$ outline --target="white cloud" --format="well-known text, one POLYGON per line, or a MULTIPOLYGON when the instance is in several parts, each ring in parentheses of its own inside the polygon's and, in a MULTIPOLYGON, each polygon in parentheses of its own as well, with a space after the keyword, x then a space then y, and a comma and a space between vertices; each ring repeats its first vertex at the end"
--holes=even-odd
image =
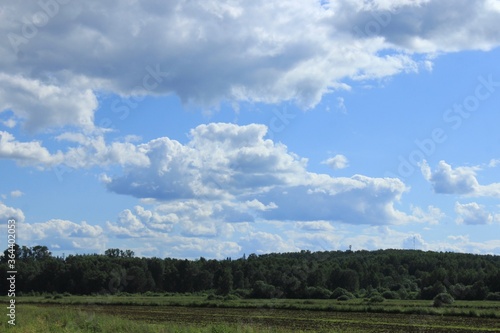
POLYGON ((20 197, 25 194, 21 191, 19 190, 15 190, 10 192, 10 196, 14 198, 20 197))
POLYGON ((75 126, 87 129, 93 129, 94 113, 98 106, 97 98, 90 88, 74 86, 64 84, 46 83, 38 79, 27 78, 19 75, 9 75, 0 71, 0 85, 6 88, 0 90, 0 112, 4 110, 12 110, 17 117, 23 120, 23 124, 26 129, 31 132, 36 132, 47 128, 69 126, 75 126))
POLYGON ((18 142, 12 134, 4 131, 0 131, 0 158, 7 158, 15 160, 22 165, 35 164, 51 164, 55 161, 61 161, 61 155, 59 152, 53 156, 39 141, 23 142, 18 142))
POLYGON ((337 100, 337 110, 338 110, 342 113, 346 114, 347 112, 347 110, 344 99, 343 97, 338 97, 337 100))
POLYGON ((489 50, 498 45, 499 34, 490 26, 498 18, 499 12, 492 10, 491 1, 487 0, 474 2, 462 1, 451 1, 427 0, 425 1, 372 1, 364 3, 360 1, 353 2, 341 1, 339 6, 345 6, 350 5, 354 10, 338 23, 346 29, 349 25, 356 27, 359 34, 368 37, 380 36, 384 38, 387 43, 415 52, 426 53, 451 52, 470 49, 489 50), (475 34, 482 36, 478 39, 474 39, 475 34))
MULTIPOLYGON (((137 147, 149 157, 150 165, 146 167, 131 168, 124 176, 115 178, 107 185, 109 189, 118 193, 131 195, 141 198, 149 197, 165 200, 199 198, 231 198, 243 191, 256 191, 280 184, 298 181, 295 175, 304 172, 304 166, 306 161, 288 153, 285 146, 263 139, 267 129, 264 125, 253 124, 245 126, 220 123, 219 124, 200 125, 191 131, 191 141, 185 145, 165 137, 153 140, 137 147)), ((256 197, 251 197, 247 199, 251 201, 256 197)))
POLYGON ((431 182, 436 193, 455 194, 470 194, 476 191, 479 185, 475 177, 476 173, 474 168, 466 167, 459 167, 454 169, 444 161, 440 161, 437 168, 433 173, 424 160, 422 167, 424 176, 431 182))
POLYGON ((175 93, 185 102, 205 106, 213 106, 225 101, 235 102, 246 101, 273 103, 292 100, 305 108, 316 105, 323 95, 334 89, 343 89, 349 79, 361 80, 382 78, 429 67, 429 58, 422 62, 419 53, 433 54, 474 49, 488 50, 500 45, 500 35, 496 26, 500 16, 495 0, 469 1, 333 1, 327 4, 314 0, 300 1, 261 0, 246 2, 208 0, 177 3, 133 0, 114 4, 95 0, 59 4, 56 11, 48 13, 49 19, 27 28, 44 10, 39 2, 20 3, 13 1, 4 4, 0 17, 0 32, 4 37, 0 43, 0 81, 5 88, 0 95, 0 111, 11 109, 29 131, 37 131, 52 127, 75 126, 91 129, 97 104, 96 91, 104 91, 126 96, 134 95, 175 93))
POLYGON ((423 176, 432 184, 435 193, 450 194, 456 194, 479 197, 500 197, 500 183, 494 183, 486 185, 480 185, 476 177, 476 172, 482 168, 478 167, 461 167, 453 168, 444 161, 440 161, 436 170, 432 171, 425 160, 421 166, 423 176))
POLYGON ((128 142, 116 142, 106 143, 103 135, 85 135, 81 133, 64 133, 56 137, 57 140, 76 143, 78 146, 70 146, 65 152, 59 151, 52 153, 39 141, 21 142, 17 141, 13 135, 4 131, 0 131, 0 158, 6 158, 14 160, 21 165, 35 165, 45 168, 57 165, 63 165, 70 168, 88 168, 94 166, 101 166, 118 165, 125 166, 129 165, 142 166, 148 166, 149 160, 140 147, 128 142))
POLYGON ((17 223, 18 222, 24 222, 25 218, 23 211, 20 209, 7 206, 1 202, 0 203, 0 220, 4 221, 8 219, 15 219, 17 223))
POLYGON ((463 204, 456 202, 455 205, 455 211, 457 215, 456 221, 458 224, 475 225, 490 224, 494 221, 494 216, 486 210, 484 206, 474 202, 463 204))
POLYGON ((164 255, 167 256, 181 258, 190 258, 195 259, 204 256, 212 258, 224 259, 233 255, 237 255, 241 252, 242 248, 237 242, 231 241, 223 241, 216 239, 212 239, 185 237, 173 237, 157 244, 160 246, 168 245, 168 249, 163 251, 164 255))
POLYGON ((78 142, 79 146, 70 148, 62 156, 62 163, 67 166, 73 168, 87 168, 96 165, 100 166, 117 165, 127 166, 125 165, 146 166, 149 164, 149 160, 145 154, 140 148, 129 142, 112 142, 109 144, 106 143, 104 137, 100 135, 94 136, 85 136, 80 133, 63 133, 55 139, 62 141, 78 142))
POLYGON ((447 237, 452 242, 447 243, 449 247, 454 249, 454 251, 459 252, 468 253, 497 254, 500 250, 500 240, 488 240, 479 242, 471 240, 469 235, 451 235, 447 237))
POLYGON ((130 195, 140 198, 150 198, 165 202, 172 202, 171 212, 176 212, 183 207, 195 205, 197 209, 191 209, 188 216, 194 216, 195 212, 204 212, 203 216, 196 215, 196 219, 220 219, 227 222, 250 222, 256 219, 302 221, 340 221, 357 224, 392 224, 409 222, 418 217, 411 217, 395 209, 394 205, 408 188, 400 180, 388 178, 372 178, 360 175, 335 178, 328 175, 307 172, 305 160, 288 151, 286 146, 264 139, 266 126, 254 124, 242 126, 232 124, 214 123, 208 125, 200 125, 191 131, 191 140, 184 145, 168 138, 159 138, 138 146, 139 150, 149 157, 150 165, 130 166, 122 176, 104 177, 108 189, 117 193, 130 195), (212 202, 207 208, 203 201, 212 202))
POLYGON ((491 159, 489 163, 488 162, 488 167, 494 168, 495 167, 496 167, 500 165, 500 159, 491 159))
POLYGON ((431 205, 430 204, 427 208, 427 212, 422 209, 422 208, 414 206, 411 207, 412 217, 411 217, 413 221, 417 222, 433 224, 439 224, 440 220, 444 218, 446 215, 438 208, 431 205))
POLYGON ((245 250, 258 254, 274 252, 274 253, 291 252, 296 252, 301 250, 289 240, 285 240, 279 235, 261 231, 251 232, 240 240, 240 242, 245 250))
POLYGON ((133 211, 126 209, 120 213, 116 223, 107 222, 106 224, 107 228, 113 236, 121 238, 128 238, 155 237, 155 233, 158 232, 162 233, 171 231, 174 224, 178 222, 178 218, 174 213, 163 215, 153 211, 147 210, 140 206, 135 206, 133 211))
POLYGON ((60 250, 67 250, 71 251, 78 250, 83 250, 86 252, 94 251, 103 252, 105 248, 107 239, 102 227, 98 225, 91 225, 84 221, 79 224, 71 221, 58 219, 52 219, 48 221, 37 223, 24 223, 19 225, 18 236, 20 240, 23 244, 30 245, 48 244, 53 248, 60 250))
POLYGON ((403 241, 403 249, 414 249, 425 250, 428 246, 428 245, 419 233, 414 235, 406 237, 403 241))
POLYGON ((296 222, 295 225, 297 228, 303 230, 308 231, 327 232, 331 232, 335 230, 335 229, 331 224, 330 222, 326 221, 311 221, 309 222, 296 222))
POLYGON ((339 154, 324 161, 321 163, 327 165, 332 169, 334 170, 347 168, 349 166, 347 158, 343 155, 339 154))
POLYGON ((4 120, 0 121, 0 123, 7 127, 8 128, 13 128, 17 125, 17 121, 12 118, 7 119, 9 120, 4 120))

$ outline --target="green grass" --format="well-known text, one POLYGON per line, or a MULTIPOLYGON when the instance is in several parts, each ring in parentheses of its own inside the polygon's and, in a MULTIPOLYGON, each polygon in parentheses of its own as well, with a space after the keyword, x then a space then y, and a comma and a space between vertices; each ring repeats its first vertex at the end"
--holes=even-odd
MULTIPOLYGON (((72 309, 65 307, 45 307, 33 305, 23 305, 17 307, 16 320, 16 325, 14 326, 8 324, 5 319, 0 326, 2 332, 31 333, 36 333, 40 332, 47 333, 97 333, 115 333, 119 332, 124 333, 225 333, 233 332, 248 333, 286 333, 291 331, 274 327, 267 328, 250 325, 215 324, 203 325, 180 324, 174 323, 161 324, 138 320, 130 320, 119 316, 103 314, 97 314, 92 311, 87 311, 74 308, 72 309)), ((343 331, 333 331, 340 333, 343 331)))
MULTIPOLYGON (((425 300, 386 300, 381 303, 372 303, 363 299, 354 299, 345 301, 312 299, 308 300, 298 299, 244 299, 222 300, 208 300, 207 295, 201 294, 197 295, 185 294, 150 294, 149 296, 124 294, 124 295, 81 296, 69 295, 62 296, 58 295, 23 296, 16 299, 17 304, 41 303, 56 304, 87 305, 129 305, 166 306, 206 307, 229 308, 249 308, 303 310, 318 311, 359 312, 401 314, 442 315, 471 317, 500 318, 500 301, 455 301, 452 305, 436 308, 432 306, 433 302, 425 300)), ((7 297, 2 299, 7 301, 7 297)))
POLYGON ((438 331, 442 333, 477 332, 498 332, 498 320, 489 318, 460 317, 375 313, 314 311, 256 308, 195 308, 170 306, 122 305, 79 305, 45 304, 17 304, 16 309, 16 327, 11 327, 4 318, 0 326, 0 332, 20 332, 24 333, 41 332, 57 333, 68 332, 102 333, 113 332, 133 333, 137 332, 154 333, 227 333, 231 332, 252 333, 329 332, 339 333, 352 332, 398 332, 396 333, 438 331))

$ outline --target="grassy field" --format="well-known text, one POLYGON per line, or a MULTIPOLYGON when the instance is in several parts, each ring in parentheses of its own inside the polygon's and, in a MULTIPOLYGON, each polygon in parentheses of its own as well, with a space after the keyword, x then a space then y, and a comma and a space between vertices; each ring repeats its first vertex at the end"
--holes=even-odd
MULTIPOLYGON (((206 295, 151 295, 95 296, 50 295, 35 297, 16 297, 16 328, 9 327, 8 332, 176 332, 209 332, 214 333, 233 332, 276 333, 297 332, 441 332, 445 333, 458 332, 500 332, 500 302, 456 302, 452 305, 440 308, 434 308, 431 301, 417 301, 387 300, 379 304, 371 304, 359 299, 341 302, 334 300, 262 300, 240 299, 227 300, 217 299, 208 300, 206 295)), ((9 326, 5 315, 1 326, 3 332, 9 326)))
MULTIPOLYGON (((500 301, 456 301, 452 304, 438 308, 432 306, 433 302, 425 300, 386 300, 381 303, 373 303, 363 299, 354 299, 347 301, 312 299, 305 300, 299 299, 238 299, 217 297, 213 299, 204 294, 195 295, 191 294, 162 294, 150 293, 146 295, 129 294, 115 295, 89 296, 61 295, 25 296, 17 298, 17 304, 24 304, 28 303, 43 304, 99 305, 136 305, 159 306, 173 306, 219 308, 249 308, 274 309, 324 311, 349 312, 359 312, 401 314, 442 315, 472 317, 495 318, 500 319, 500 301)), ((8 299, 4 297, 5 303, 8 299)))

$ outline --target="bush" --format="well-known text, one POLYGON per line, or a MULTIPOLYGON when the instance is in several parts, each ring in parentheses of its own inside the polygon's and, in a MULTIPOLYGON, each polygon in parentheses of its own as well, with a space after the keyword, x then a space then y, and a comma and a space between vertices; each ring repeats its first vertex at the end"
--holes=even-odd
POLYGON ((240 297, 234 294, 230 294, 225 296, 224 295, 223 300, 227 301, 230 300, 239 300, 240 298, 240 297))
POLYGON ((329 299, 332 293, 330 290, 324 288, 318 287, 308 287, 306 291, 307 296, 308 298, 319 299, 329 299))
POLYGON ((333 299, 337 299, 342 296, 346 296, 350 299, 354 298, 354 295, 350 292, 343 288, 338 287, 331 293, 330 298, 333 299))
POLYGON ((489 293, 486 298, 486 300, 495 301, 500 301, 500 292, 495 292, 493 293, 489 293))
POLYGON ((433 304, 434 307, 440 307, 447 304, 452 304, 454 301, 454 299, 450 294, 446 293, 440 293, 434 297, 433 304))
POLYGON ((398 299, 400 298, 398 293, 394 291, 386 291, 382 293, 382 297, 384 297, 386 299, 398 299))
POLYGON ((383 296, 377 295, 372 297, 369 300, 370 303, 380 303, 385 301, 385 298, 383 296))
POLYGON ((248 298, 250 296, 251 292, 250 290, 246 289, 236 289, 231 292, 231 294, 233 294, 239 297, 240 298, 248 298))
POLYGON ((220 295, 211 294, 207 296, 206 300, 212 301, 213 300, 224 300, 224 297, 220 295))
POLYGON ((343 295, 341 296, 340 296, 336 299, 339 301, 347 301, 351 299, 351 297, 350 299, 347 295, 343 295))
POLYGON ((426 287, 422 289, 420 294, 420 298, 426 300, 431 300, 435 298, 438 295, 442 293, 447 293, 447 289, 446 288, 442 283, 438 281, 434 285, 426 287))
POLYGON ((276 288, 272 285, 266 283, 263 281, 259 280, 255 282, 252 292, 252 297, 257 298, 273 298, 276 294, 276 288))

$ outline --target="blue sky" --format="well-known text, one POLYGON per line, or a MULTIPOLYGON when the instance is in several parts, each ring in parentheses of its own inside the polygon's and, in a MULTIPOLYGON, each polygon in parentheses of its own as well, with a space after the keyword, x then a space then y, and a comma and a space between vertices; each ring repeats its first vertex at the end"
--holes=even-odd
POLYGON ((17 219, 19 242, 24 245, 47 244, 54 254, 101 253, 108 248, 133 249, 139 256, 225 258, 254 253, 328 250, 398 248, 500 254, 500 133, 498 129, 500 105, 500 34, 496 28, 500 17, 500 1, 386 1, 203 1, 193 2, 131 1, 112 4, 95 1, 46 0, 35 3, 2 5, 0 15, 0 220, 17 219))

